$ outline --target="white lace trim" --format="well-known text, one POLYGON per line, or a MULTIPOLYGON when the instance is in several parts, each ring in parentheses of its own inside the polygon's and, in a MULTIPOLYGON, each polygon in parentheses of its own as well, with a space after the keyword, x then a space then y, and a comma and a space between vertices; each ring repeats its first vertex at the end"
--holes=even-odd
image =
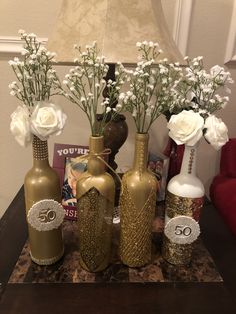
POLYGON ((181 215, 173 218, 169 220, 165 227, 164 231, 165 235, 169 238, 170 241, 177 244, 189 244, 193 242, 197 239, 200 234, 200 228, 198 222, 192 218, 188 216, 181 215))
POLYGON ((56 263, 64 254, 64 247, 62 251, 58 256, 57 256, 47 259, 38 259, 33 257, 31 253, 30 251, 30 254, 32 261, 39 265, 50 265, 56 263))
POLYGON ((34 204, 30 209, 27 216, 28 222, 32 227, 39 231, 47 231, 55 229, 59 227, 62 223, 64 219, 65 213, 65 211, 61 204, 56 201, 52 199, 44 199, 34 204))

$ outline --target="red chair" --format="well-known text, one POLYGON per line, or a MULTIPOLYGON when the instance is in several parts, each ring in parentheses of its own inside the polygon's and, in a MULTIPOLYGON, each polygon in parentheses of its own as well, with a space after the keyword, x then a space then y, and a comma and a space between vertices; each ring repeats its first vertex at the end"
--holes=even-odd
POLYGON ((223 146, 221 151, 220 170, 220 174, 214 178, 210 188, 210 194, 211 200, 216 209, 219 211, 222 217, 233 233, 236 235, 236 137, 235 139, 231 139, 223 146))

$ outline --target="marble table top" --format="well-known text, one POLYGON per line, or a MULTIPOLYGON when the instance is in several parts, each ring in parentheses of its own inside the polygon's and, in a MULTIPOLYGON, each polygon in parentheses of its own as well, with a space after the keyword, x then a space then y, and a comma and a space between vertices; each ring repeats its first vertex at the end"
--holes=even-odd
POLYGON ((9 281, 11 283, 63 283, 122 282, 223 282, 209 253, 204 246, 200 238, 195 242, 191 264, 187 266, 174 266, 165 261, 161 255, 161 248, 163 229, 163 215, 159 215, 154 221, 153 230, 153 250, 151 263, 142 268, 130 268, 122 264, 119 258, 119 224, 114 224, 113 233, 112 255, 110 266, 104 271, 97 273, 90 273, 81 268, 79 261, 80 254, 79 250, 78 229, 76 221, 65 221, 63 224, 63 232, 65 247, 65 253, 62 259, 53 265, 47 266, 41 266, 37 265, 31 261, 29 253, 29 243, 27 241, 16 264, 9 281))

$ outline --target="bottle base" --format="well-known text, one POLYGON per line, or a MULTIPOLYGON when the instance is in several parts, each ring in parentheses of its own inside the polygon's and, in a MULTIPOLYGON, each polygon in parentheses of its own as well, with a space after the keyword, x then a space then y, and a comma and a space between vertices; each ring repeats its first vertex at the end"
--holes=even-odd
POLYGON ((143 267, 147 265, 151 262, 151 258, 150 260, 144 260, 146 261, 136 263, 128 262, 124 260, 124 262, 122 259, 122 263, 127 266, 131 268, 138 268, 143 267))
POLYGON ((85 270, 91 273, 96 273, 104 270, 109 266, 109 262, 105 261, 98 267, 95 269, 90 269, 82 259, 81 257, 80 259, 80 266, 85 270))
POLYGON ((38 259, 33 257, 31 253, 30 251, 30 254, 31 258, 33 262, 41 266, 45 266, 54 264, 55 263, 61 259, 64 254, 64 247, 62 251, 59 255, 58 255, 54 257, 47 259, 38 259))
POLYGON ((164 235, 162 250, 162 256, 169 264, 177 266, 186 266, 190 264, 192 255, 193 248, 193 244, 178 244, 174 243, 171 241, 164 235))

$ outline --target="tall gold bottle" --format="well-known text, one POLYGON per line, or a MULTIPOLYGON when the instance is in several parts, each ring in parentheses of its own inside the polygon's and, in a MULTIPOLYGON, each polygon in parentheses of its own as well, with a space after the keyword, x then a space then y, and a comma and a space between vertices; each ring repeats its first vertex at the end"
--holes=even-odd
POLYGON ((136 134, 135 141, 135 151, 133 168, 123 175, 122 182, 123 192, 120 199, 121 223, 121 231, 120 254, 122 262, 131 267, 139 267, 148 263, 151 259, 151 243, 152 225, 155 213, 157 189, 158 184, 154 175, 147 169, 148 149, 149 134, 136 134))
POLYGON ((26 213, 27 215, 31 258, 34 262, 40 265, 49 265, 54 263, 62 257, 64 250, 62 237, 61 222, 64 216, 58 217, 57 207, 61 211, 59 202, 61 201, 60 184, 58 175, 50 166, 48 160, 48 150, 47 141, 41 141, 38 137, 34 136, 33 139, 33 166, 26 175, 24 184, 26 208, 26 213), (58 227, 58 219, 60 224, 58 227))
POLYGON ((82 267, 88 271, 93 272, 97 272, 106 268, 109 264, 111 247, 112 227, 114 206, 115 186, 112 176, 105 171, 105 165, 100 158, 103 158, 102 153, 104 150, 104 140, 103 136, 97 137, 92 137, 91 135, 89 145, 90 155, 88 161, 88 170, 79 179, 77 183, 78 215, 80 249, 80 262, 82 267))

